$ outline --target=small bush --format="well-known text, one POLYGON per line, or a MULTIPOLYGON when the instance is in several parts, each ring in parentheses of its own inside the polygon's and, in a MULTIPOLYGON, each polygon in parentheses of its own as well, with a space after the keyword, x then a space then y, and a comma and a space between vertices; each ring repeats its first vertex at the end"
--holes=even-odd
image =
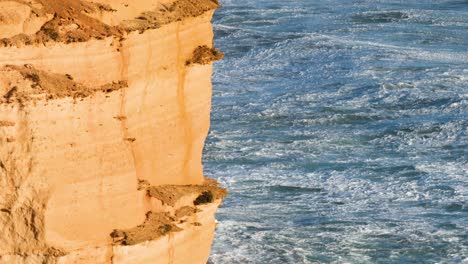
POLYGON ((194 201, 194 205, 206 204, 209 203, 213 202, 213 194, 209 191, 205 191, 197 197, 194 201))
POLYGON ((45 34, 51 38, 51 39, 55 41, 58 40, 59 36, 59 35, 54 29, 48 28, 46 28, 43 30, 45 34))
POLYGON ((29 79, 34 82, 37 83, 40 81, 40 78, 38 74, 34 73, 30 74, 28 74, 27 73, 26 78, 29 79))

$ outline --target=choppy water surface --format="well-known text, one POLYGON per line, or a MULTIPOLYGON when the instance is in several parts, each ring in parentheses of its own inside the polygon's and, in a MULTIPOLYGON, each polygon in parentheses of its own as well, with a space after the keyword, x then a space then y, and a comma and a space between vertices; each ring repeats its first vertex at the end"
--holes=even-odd
POLYGON ((214 21, 217 47, 226 53, 225 59, 215 65, 212 128, 205 150, 204 164, 207 176, 218 178, 231 192, 217 216, 219 223, 211 259, 216 264, 239 263, 468 263, 468 0, 403 1, 374 0, 222 0, 223 8, 216 13, 214 21))

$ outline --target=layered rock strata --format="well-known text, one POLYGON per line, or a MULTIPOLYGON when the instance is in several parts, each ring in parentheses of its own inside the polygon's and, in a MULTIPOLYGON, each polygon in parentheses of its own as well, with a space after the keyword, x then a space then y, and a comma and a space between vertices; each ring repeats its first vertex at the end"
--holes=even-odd
POLYGON ((215 224, 214 214, 227 192, 214 182, 204 178, 201 161, 202 149, 210 125, 212 62, 223 57, 221 53, 213 48, 213 34, 210 22, 218 3, 212 0, 100 0, 96 1, 60 0, 0 0, 0 189, 0 263, 206 263, 214 234, 215 224))

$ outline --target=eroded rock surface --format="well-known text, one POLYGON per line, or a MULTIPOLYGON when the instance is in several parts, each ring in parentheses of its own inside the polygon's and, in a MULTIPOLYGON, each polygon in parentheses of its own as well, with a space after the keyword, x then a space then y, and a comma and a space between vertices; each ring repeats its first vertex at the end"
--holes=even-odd
POLYGON ((214 214, 227 192, 204 177, 201 162, 202 149, 209 127, 212 63, 223 55, 212 47, 213 34, 210 20, 219 3, 212 0, 94 1, 22 0, 0 1, 0 189, 0 263, 206 263, 215 229, 214 214))

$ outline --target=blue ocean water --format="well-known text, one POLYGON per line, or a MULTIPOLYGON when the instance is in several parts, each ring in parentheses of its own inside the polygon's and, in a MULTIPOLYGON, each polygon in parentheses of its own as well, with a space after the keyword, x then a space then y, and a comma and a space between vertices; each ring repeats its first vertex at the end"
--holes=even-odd
POLYGON ((231 191, 217 216, 219 223, 210 261, 217 263, 468 263, 468 0, 405 1, 387 0, 319 0, 220 0, 224 7, 215 14, 214 22, 216 47, 226 53, 225 59, 215 64, 212 126, 204 152, 205 175, 217 179, 231 191))

